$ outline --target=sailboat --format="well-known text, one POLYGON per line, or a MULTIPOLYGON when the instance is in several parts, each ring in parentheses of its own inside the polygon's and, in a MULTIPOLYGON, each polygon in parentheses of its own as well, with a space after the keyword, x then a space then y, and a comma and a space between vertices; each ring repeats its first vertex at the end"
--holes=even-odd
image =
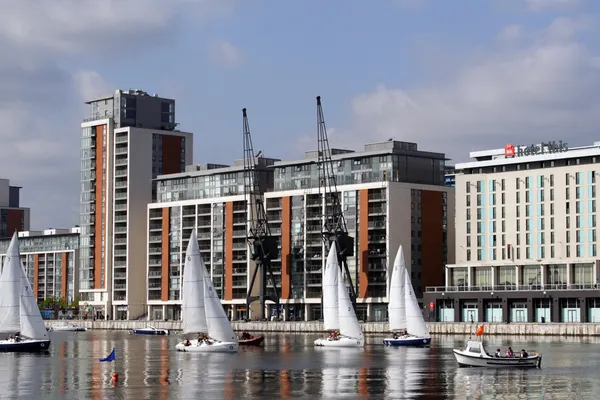
POLYGON ((195 228, 191 235, 186 252, 186 258, 183 277, 183 305, 182 310, 183 334, 199 334, 198 339, 190 340, 186 339, 176 345, 176 350, 188 352, 238 352, 238 342, 232 328, 214 288, 212 282, 201 258, 198 246, 195 228))
POLYGON ((15 232, 9 245, 0 279, 0 332, 12 333, 7 340, 0 340, 0 352, 41 352, 48 351, 51 343, 32 289, 21 263, 17 233, 15 232))
POLYGON ((429 346, 431 341, 429 331, 425 322, 417 300, 414 291, 408 272, 405 265, 403 250, 401 244, 395 259, 390 282, 390 290, 388 308, 390 330, 394 332, 393 337, 384 339, 383 344, 390 346, 429 346))
POLYGON ((323 277, 323 308, 324 328, 330 332, 329 337, 315 340, 314 345, 325 347, 364 347, 364 337, 349 296, 337 258, 336 244, 333 241, 329 252, 323 277))

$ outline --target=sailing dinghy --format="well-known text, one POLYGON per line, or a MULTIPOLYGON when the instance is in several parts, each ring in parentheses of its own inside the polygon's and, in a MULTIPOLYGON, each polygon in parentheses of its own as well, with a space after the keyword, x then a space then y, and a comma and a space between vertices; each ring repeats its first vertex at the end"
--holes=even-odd
POLYGON ((15 232, 9 245, 0 279, 0 332, 11 333, 7 340, 0 340, 0 352, 41 352, 48 351, 51 343, 32 289, 21 263, 17 233, 15 232))
POLYGON ((329 337, 315 340, 314 345, 325 347, 364 347, 364 337, 349 296, 342 272, 337 259, 336 243, 332 242, 323 276, 323 308, 324 328, 330 332, 329 337))
POLYGON ((178 351, 193 352, 238 352, 238 342, 233 330, 215 290, 201 258, 198 246, 195 228, 191 235, 186 252, 186 258, 183 276, 183 305, 182 310, 183 334, 198 334, 198 339, 191 340, 187 339, 175 346, 178 351))
POLYGON ((403 250, 401 244, 395 259, 391 278, 388 308, 390 329, 393 333, 392 337, 383 339, 384 344, 390 346, 414 346, 421 347, 430 345, 431 340, 429 332, 416 298, 412 284, 407 270, 405 264, 403 250))

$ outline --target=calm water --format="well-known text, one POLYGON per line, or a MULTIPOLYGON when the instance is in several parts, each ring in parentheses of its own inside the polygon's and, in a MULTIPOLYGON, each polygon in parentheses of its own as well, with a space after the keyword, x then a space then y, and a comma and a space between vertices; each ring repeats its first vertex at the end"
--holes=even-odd
POLYGON ((600 339, 498 337, 485 339, 490 352, 497 347, 541 351, 544 355, 542 370, 506 370, 458 369, 451 349, 462 345, 466 337, 435 336, 430 349, 385 348, 380 344, 382 337, 369 336, 364 349, 314 349, 311 342, 321 335, 268 335, 262 348, 240 348, 239 354, 196 354, 175 352, 174 347, 181 335, 158 337, 130 335, 125 332, 91 331, 82 333, 51 332, 53 343, 50 355, 0 354, 0 398, 123 399, 254 399, 317 398, 434 399, 452 398, 463 399, 539 399, 564 398, 575 399, 598 399, 600 388, 597 378, 600 364, 600 339), (107 356, 115 346, 117 359, 114 363, 100 363, 97 358, 107 356), (110 381, 113 370, 120 374, 116 385, 110 381))

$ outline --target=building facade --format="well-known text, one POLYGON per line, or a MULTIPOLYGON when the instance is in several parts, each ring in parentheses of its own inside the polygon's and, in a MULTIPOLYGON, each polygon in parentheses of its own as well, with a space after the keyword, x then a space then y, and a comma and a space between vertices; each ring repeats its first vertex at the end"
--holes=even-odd
POLYGON ((80 282, 80 298, 108 318, 133 319, 142 316, 145 312, 146 295, 145 280, 146 261, 147 204, 152 201, 153 193, 152 179, 161 174, 182 172, 192 161, 193 153, 192 134, 175 130, 175 101, 137 90, 129 91, 117 90, 114 95, 86 102, 90 105, 90 117, 82 122, 80 223, 81 229, 80 282))
POLYGON ((10 238, 15 232, 19 232, 29 230, 30 226, 30 208, 21 207, 20 202, 20 193, 21 187, 15 186, 11 186, 9 179, 0 179, 0 238, 10 238))
MULTIPOLYGON (((69 304, 75 299, 78 293, 79 279, 78 275, 79 255, 79 227, 68 229, 51 229, 43 231, 22 231, 18 233, 19 239, 19 248, 21 256, 21 260, 38 301, 48 298, 62 298, 69 304)), ((5 255, 11 240, 10 238, 0 239, 0 265, 4 265, 5 255)))
MULTIPOLYGON (((362 153, 332 149, 332 157, 337 175, 337 185, 349 232, 355 239, 355 254, 348 262, 357 294, 359 318, 366 320, 385 320, 387 316, 387 293, 388 271, 400 244, 404 245, 406 261, 416 290, 420 294, 423 286, 444 282, 443 266, 454 259, 454 231, 447 221, 453 221, 454 200, 453 189, 444 185, 444 154, 417 151, 416 143, 386 142, 366 145, 362 153)), ((215 286, 232 319, 247 318, 246 299, 252 269, 246 237, 247 206, 243 193, 243 166, 203 168, 198 172, 159 177, 157 201, 148 207, 148 315, 154 319, 178 319, 181 302, 180 287, 184 254, 191 231, 196 226, 203 260, 209 269, 215 286)), ((321 279, 326 257, 321 233, 325 200, 319 189, 316 152, 307 152, 304 160, 290 161, 266 160, 264 166, 273 165, 262 173, 268 177, 265 205, 272 234, 278 238, 281 258, 273 261, 276 283, 280 291, 284 319, 310 320, 321 318, 321 279)))
POLYGON ((588 146, 570 148, 563 141, 523 146, 508 145, 502 149, 470 153, 474 161, 456 165, 456 264, 447 265, 445 286, 428 288, 424 301, 429 302, 432 310, 431 317, 442 321, 533 322, 600 322, 600 276, 597 229, 597 179, 600 172, 600 141, 588 146))

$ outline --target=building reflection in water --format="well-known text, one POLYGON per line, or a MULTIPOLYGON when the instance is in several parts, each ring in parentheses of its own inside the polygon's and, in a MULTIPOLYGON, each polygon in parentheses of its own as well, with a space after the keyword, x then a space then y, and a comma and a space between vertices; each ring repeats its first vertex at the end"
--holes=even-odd
POLYGON ((364 394, 368 393, 367 380, 367 368, 361 366, 363 363, 363 356, 365 353, 365 349, 345 348, 316 348, 315 352, 319 353, 322 357, 322 395, 326 398, 334 398, 337 396, 364 394))

